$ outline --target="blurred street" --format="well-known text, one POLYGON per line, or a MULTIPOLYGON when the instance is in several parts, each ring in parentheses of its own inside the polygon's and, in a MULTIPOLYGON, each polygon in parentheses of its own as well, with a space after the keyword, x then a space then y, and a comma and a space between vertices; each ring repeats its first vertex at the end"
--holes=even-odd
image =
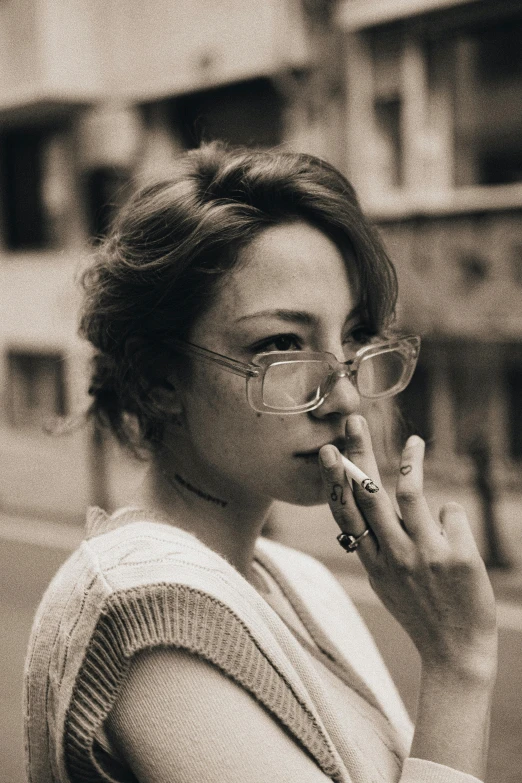
MULTIPOLYGON (((0 517, 0 534, 2 538, 0 553, 0 631, 2 652, 0 677, 2 709, 0 715, 0 783, 24 783, 21 690, 23 663, 33 615, 42 594, 51 578, 70 550, 81 540, 82 532, 79 527, 19 518, 0 517)), ((382 606, 367 583, 357 558, 345 555, 335 542, 335 525, 324 508, 303 510, 299 518, 288 508, 282 508, 277 526, 277 538, 315 553, 329 566, 356 603, 372 631, 409 711, 414 717, 420 668, 417 653, 405 633, 382 606)), ((522 735, 522 666, 519 658, 522 641, 522 604, 499 596, 500 649, 499 673, 494 701, 488 783, 519 783, 522 766, 522 747, 519 740, 522 735)), ((509 596, 522 595, 522 580, 517 570, 498 579, 500 594, 505 593, 509 596)))

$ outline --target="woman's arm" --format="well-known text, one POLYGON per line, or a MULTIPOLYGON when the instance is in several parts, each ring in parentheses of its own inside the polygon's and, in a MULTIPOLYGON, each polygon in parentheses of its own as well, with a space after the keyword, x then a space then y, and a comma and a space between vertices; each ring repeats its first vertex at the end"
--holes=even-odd
MULTIPOLYGON (((414 436, 408 440, 403 454, 397 488, 397 501, 401 515, 399 519, 390 499, 382 488, 376 494, 370 494, 354 484, 353 492, 345 476, 339 453, 330 446, 321 449, 321 461, 331 509, 342 531, 358 535, 369 526, 371 533, 360 541, 358 552, 374 589, 385 605, 411 637, 421 657, 422 665, 421 688, 412 756, 448 766, 479 778, 484 776, 487 750, 491 699, 496 673, 497 635, 494 596, 484 564, 475 544, 464 510, 456 504, 449 504, 442 509, 439 522, 432 518, 423 494, 423 440, 414 436), (330 457, 328 466, 322 457, 330 457)), ((361 416, 351 415, 347 423, 347 455, 372 478, 380 482, 367 424, 361 416)))
POLYGON ((414 738, 411 751, 413 757, 431 760, 468 773, 480 779, 485 775, 489 737, 489 732, 492 686, 492 680, 466 679, 462 675, 447 671, 433 672, 423 668, 422 674, 417 719, 414 738))
POLYGON ((141 783, 274 783, 325 783, 329 780, 312 759, 260 703, 241 687, 208 662, 186 651, 174 648, 157 648, 136 655, 116 702, 105 724, 107 734, 141 783))
MULTIPOLYGON (((208 662, 186 651, 174 648, 156 648, 136 655, 114 706, 105 724, 107 734, 140 783, 268 783, 325 783, 330 780, 290 734, 246 691, 208 662)), ((473 779, 451 768, 409 759, 399 783, 472 783, 473 779)))

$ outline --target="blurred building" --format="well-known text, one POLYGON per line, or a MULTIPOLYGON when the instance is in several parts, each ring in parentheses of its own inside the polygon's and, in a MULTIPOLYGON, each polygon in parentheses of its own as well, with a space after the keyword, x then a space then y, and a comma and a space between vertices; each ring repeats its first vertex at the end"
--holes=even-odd
POLYGON ((0 11, 0 509, 81 520, 86 504, 116 502, 133 476, 129 466, 86 427, 57 438, 43 432, 41 422, 85 409, 88 350, 76 337, 78 295, 74 282, 131 183, 166 168, 173 154, 212 137, 236 143, 286 146, 323 156, 349 173, 367 210, 380 227, 400 274, 402 327, 425 335, 421 364, 406 398, 412 426, 430 439, 432 467, 459 481, 470 475, 467 454, 474 437, 485 436, 493 451, 495 468, 502 482, 514 482, 522 457, 522 75, 520 3, 491 0, 337 0, 150 0, 145 7, 136 0, 3 0, 0 11))
POLYGON ((466 481, 473 469, 470 454, 484 447, 491 455, 494 477, 500 486, 521 488, 522 434, 522 3, 505 0, 345 0, 338 5, 336 22, 344 31, 347 90, 347 170, 369 214, 377 222, 399 272, 401 296, 400 320, 404 329, 424 335, 420 364, 411 385, 402 396, 409 425, 427 438, 432 471, 447 480, 466 481))
POLYGON ((329 26, 329 3, 295 0, 150 0, 145 6, 136 0, 3 0, 0 9, 0 510, 80 519, 87 503, 111 504, 134 478, 129 466, 85 426, 61 437, 51 437, 42 430, 42 423, 85 409, 88 350, 76 337, 78 295, 74 283, 99 236, 103 234, 130 181, 165 170, 175 153, 211 138, 224 138, 234 143, 289 146, 321 155, 341 165, 344 152, 343 68, 334 39, 341 39, 341 31, 329 26))

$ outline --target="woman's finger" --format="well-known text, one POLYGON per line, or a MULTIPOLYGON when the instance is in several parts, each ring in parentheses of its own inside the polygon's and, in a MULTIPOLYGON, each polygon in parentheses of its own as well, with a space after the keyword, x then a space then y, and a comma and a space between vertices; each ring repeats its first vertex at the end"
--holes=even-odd
POLYGON ((440 509, 439 516, 441 528, 441 533, 446 536, 449 542, 455 550, 466 556, 476 556, 480 557, 479 551, 464 508, 460 504, 453 502, 448 502, 440 509))
POLYGON ((434 521, 423 493, 423 464, 425 449, 425 443, 419 436, 413 435, 408 439, 402 452, 396 489, 396 498, 404 526, 408 533, 419 542, 426 541, 435 533, 440 534, 440 526, 434 521))
MULTIPOLYGON (((355 537, 362 535, 365 531, 369 527, 357 506, 354 499, 351 487, 343 466, 340 453, 334 445, 326 445, 319 451, 319 461, 326 489, 328 502, 334 518, 342 532, 355 537)), ((364 537, 358 544, 357 550, 362 557, 376 551, 375 538, 370 534, 364 537)))
POLYGON ((371 438, 368 426, 364 418, 357 414, 352 414, 347 418, 346 427, 346 456, 370 478, 379 488, 377 492, 369 492, 361 486, 354 482, 353 487, 353 493, 356 504, 364 518, 375 534, 380 546, 394 549, 402 547, 406 534, 401 525, 392 502, 382 484, 372 447, 371 438))
POLYGON ((366 472, 369 477, 381 488, 381 480, 377 463, 373 451, 370 431, 366 420, 362 415, 356 414, 352 414, 347 417, 345 426, 346 448, 346 455, 359 467, 366 472))

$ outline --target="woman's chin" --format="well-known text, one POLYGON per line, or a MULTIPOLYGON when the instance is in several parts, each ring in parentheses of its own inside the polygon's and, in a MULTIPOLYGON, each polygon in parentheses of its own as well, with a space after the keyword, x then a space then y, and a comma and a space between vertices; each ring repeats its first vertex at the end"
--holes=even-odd
POLYGON ((321 481, 317 482, 310 481, 306 483, 301 482, 297 483, 290 487, 286 487, 273 499, 275 500, 293 505, 308 507, 323 505, 327 503, 327 499, 324 487, 321 481))
POLYGON ((298 501, 294 504, 303 507, 312 507, 319 506, 327 504, 327 499, 323 494, 320 498, 313 500, 306 500, 298 501))

